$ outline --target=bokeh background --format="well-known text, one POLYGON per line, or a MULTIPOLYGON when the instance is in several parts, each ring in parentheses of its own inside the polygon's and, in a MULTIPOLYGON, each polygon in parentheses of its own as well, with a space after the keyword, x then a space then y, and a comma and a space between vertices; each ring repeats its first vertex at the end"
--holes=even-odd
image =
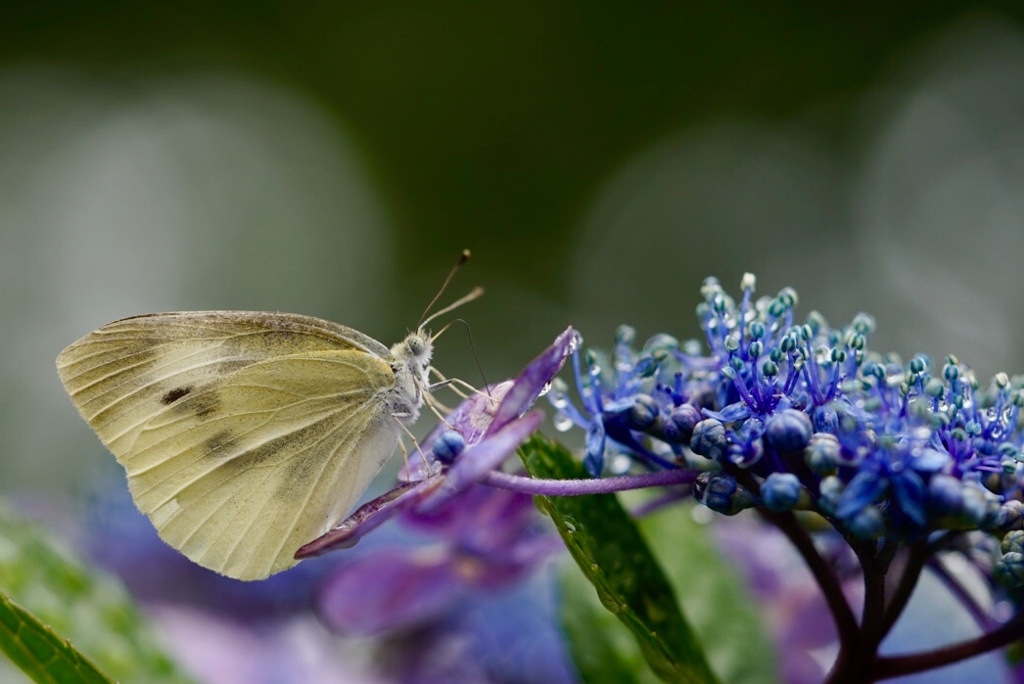
MULTIPOLYGON (((360 3, 193 2, 155 3, 108 0, 86 4, 52 1, 5 3, 0 29, 0 345, 0 490, 66 491, 105 456, 60 390, 52 361, 62 346, 111 319, 156 310, 235 308, 294 311, 342 321, 391 344, 415 324, 459 250, 469 246, 476 255, 449 295, 481 283, 489 294, 459 313, 469 322, 485 378, 511 374, 570 322, 593 344, 609 339, 620 322, 686 337, 698 332, 693 312, 701 279, 714 274, 735 291, 743 271, 755 272, 765 295, 791 284, 802 293, 802 311, 817 309, 836 324, 865 309, 879 319, 873 347, 904 353, 957 354, 985 380, 997 370, 1024 371, 1024 285, 1020 263, 1024 248, 1024 11, 1018 3, 926 2, 844 4, 520 2, 360 3)), ((440 343, 438 366, 447 373, 480 384, 465 330, 456 326, 440 343)))
MULTIPOLYGON (((513 373, 571 322, 595 345, 610 340, 618 323, 632 323, 643 337, 658 331, 693 337, 700 282, 713 274, 735 292, 743 271, 755 272, 763 295, 790 284, 801 293, 801 311, 818 310, 835 324, 867 310, 879 320, 873 349, 959 355, 984 381, 996 371, 1024 372, 1024 10, 1018 2, 782 3, 403 2, 333 3, 210 0, 163 3, 111 0, 84 3, 44 0, 3 4, 0 37, 0 494, 70 500, 107 456, 61 391, 52 361, 63 346, 103 323, 134 313, 182 309, 288 310, 341 321, 391 344, 413 327, 461 248, 475 253, 448 296, 483 284, 488 296, 458 312, 470 324, 480 364, 490 380, 513 373)), ((456 327, 441 340, 437 364, 446 374, 481 382, 464 328, 456 327)))

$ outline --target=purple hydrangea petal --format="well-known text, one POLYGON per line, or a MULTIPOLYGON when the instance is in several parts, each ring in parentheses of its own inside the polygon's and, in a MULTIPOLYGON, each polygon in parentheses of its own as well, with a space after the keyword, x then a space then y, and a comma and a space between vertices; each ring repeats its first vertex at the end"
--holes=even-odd
POLYGON ((172 603, 163 603, 148 610, 159 628, 162 642, 180 665, 199 681, 211 684, 224 684, 242 682, 249 684, 279 684, 283 682, 316 682, 320 684, 384 684, 385 680, 374 674, 363 664, 347 659, 339 649, 337 640, 313 621, 303 617, 261 624, 256 630, 250 622, 236 620, 217 611, 193 609, 172 603))
POLYGON ((891 482, 894 494, 900 510, 906 515, 917 525, 923 527, 927 520, 925 509, 927 495, 926 486, 920 475, 913 470, 907 469, 891 478, 891 482))
POLYGON ((553 344, 528 364, 515 380, 512 388, 504 398, 486 434, 494 433, 529 410, 537 399, 561 369, 569 355, 576 349, 579 343, 579 334, 570 326, 554 340, 553 344))
POLYGON ((599 477, 604 467, 604 459, 606 435, 601 414, 595 414, 587 432, 585 443, 585 449, 584 464, 589 474, 594 477, 599 477))
POLYGON ((836 512, 837 517, 844 519, 854 515, 867 506, 875 503, 883 494, 887 486, 886 480, 880 477, 876 473, 869 471, 860 471, 848 484, 840 497, 836 512))
POLYGON ((927 448, 922 450, 909 461, 909 465, 915 470, 921 473, 938 473, 952 463, 952 458, 947 454, 934 449, 927 448))
POLYGON ((370 555, 343 563, 325 582, 321 590, 318 603, 323 621, 334 630, 345 633, 372 634, 414 625, 434 618, 447 609, 461 593, 458 572, 448 555, 431 546, 412 549, 381 549, 370 555))
POLYGON ((513 385, 513 381, 505 381, 491 387, 488 395, 474 394, 463 401, 435 427, 421 443, 419 448, 410 455, 408 462, 400 471, 398 479, 407 482, 421 480, 432 474, 430 463, 423 458, 422 454, 430 452, 435 441, 445 432, 451 430, 459 433, 469 446, 478 443, 491 423, 498 402, 502 401, 513 385))
POLYGON ((296 552, 295 557, 301 559, 317 556, 336 549, 348 548, 354 545, 366 534, 404 510, 417 503, 440 486, 443 482, 442 476, 433 476, 425 480, 402 484, 365 504, 359 508, 337 526, 318 538, 304 545, 296 552))
POLYGON ((742 402, 738 402, 725 407, 722 411, 716 411, 705 408, 702 413, 707 417, 716 419, 723 423, 729 423, 741 421, 751 416, 752 413, 748 405, 742 402))
POLYGON ((502 429, 489 433, 482 441, 467 449, 448 470, 443 486, 424 500, 422 504, 428 507, 436 506, 469 486, 482 480, 488 472, 492 471, 508 458, 523 441, 538 428, 543 419, 543 414, 537 410, 504 425, 502 429))
POLYGON ((410 508, 402 514, 401 520, 404 525, 435 537, 453 540, 469 540, 461 544, 479 547, 490 544, 499 545, 507 543, 506 539, 517 536, 522 526, 518 521, 524 510, 532 518, 533 505, 531 496, 508 490, 502 490, 483 485, 472 485, 465 490, 457 497, 439 506, 410 508), (476 542, 477 537, 487 541, 482 545, 476 542))

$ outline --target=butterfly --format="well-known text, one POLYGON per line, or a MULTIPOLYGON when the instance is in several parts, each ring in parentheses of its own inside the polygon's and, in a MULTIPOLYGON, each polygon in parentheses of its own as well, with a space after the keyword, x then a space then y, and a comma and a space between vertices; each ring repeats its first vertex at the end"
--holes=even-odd
POLYGON ((355 503, 399 443, 403 426, 416 421, 429 389, 434 338, 423 328, 431 319, 483 294, 479 288, 424 321, 413 332, 390 348, 359 331, 321 319, 297 314, 235 311, 170 312, 129 317, 101 327, 63 349, 56 360, 59 376, 78 411, 125 469, 132 498, 167 543, 201 566, 240 580, 258 580, 296 565, 295 550, 333 528, 355 503))

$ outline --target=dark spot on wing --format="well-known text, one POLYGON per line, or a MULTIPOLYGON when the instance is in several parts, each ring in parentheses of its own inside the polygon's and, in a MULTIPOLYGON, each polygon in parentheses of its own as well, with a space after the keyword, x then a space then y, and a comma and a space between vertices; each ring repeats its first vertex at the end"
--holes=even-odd
POLYGON ((186 386, 182 387, 176 388, 169 391, 160 398, 163 405, 169 405, 189 394, 193 390, 192 386, 186 386))
POLYGON ((203 419, 215 414, 221 408, 222 402, 216 391, 208 385, 199 387, 190 386, 169 391, 160 398, 164 405, 170 405, 170 409, 174 414, 183 416, 190 415, 203 419))
POLYGON ((193 396, 189 404, 189 409, 199 418, 205 418, 218 411, 221 405, 221 401, 216 392, 211 389, 200 394, 193 396))
POLYGON ((220 456, 219 451, 235 438, 229 430, 223 430, 215 434, 206 440, 205 445, 210 455, 215 456, 220 456))

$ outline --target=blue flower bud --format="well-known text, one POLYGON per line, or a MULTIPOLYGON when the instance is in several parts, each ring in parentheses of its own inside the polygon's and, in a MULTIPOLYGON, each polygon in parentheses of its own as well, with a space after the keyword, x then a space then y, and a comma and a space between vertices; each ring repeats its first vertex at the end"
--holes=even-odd
POLYGON ((960 480, 952 476, 943 474, 937 474, 931 477, 928 486, 928 507, 930 512, 937 517, 958 516, 963 508, 963 486, 960 480))
POLYGON ((850 326, 860 335, 868 335, 875 331, 875 320, 871 315, 862 312, 857 314, 853 319, 850 326))
POLYGON ((999 530, 999 522, 1001 511, 1001 505, 996 497, 988 492, 984 493, 985 506, 982 518, 978 524, 978 528, 992 532, 999 530))
POLYGON ((865 364, 862 368, 862 372, 865 377, 871 377, 880 381, 884 379, 886 374, 884 366, 880 363, 871 361, 865 364))
POLYGON ((818 501, 819 505, 826 513, 833 514, 838 506, 841 497, 844 490, 844 483, 835 475, 823 478, 819 485, 819 497, 818 501))
POLYGON ((760 492, 766 506, 772 511, 782 511, 789 510, 795 507, 805 492, 796 475, 789 473, 772 473, 765 480, 761 487, 760 492))
POLYGON ((627 415, 627 423, 631 429, 642 431, 646 430, 656 423, 659 413, 659 407, 653 398, 645 394, 637 394, 634 399, 633 404, 627 415))
POLYGON ((756 499, 744 488, 739 485, 734 477, 725 473, 711 473, 705 472, 698 477, 694 484, 694 496, 701 503, 713 511, 726 515, 734 515, 757 504, 756 499))
POLYGON ((823 476, 831 475, 835 473, 841 458, 841 447, 838 439, 830 433, 819 432, 812 435, 810 442, 804 453, 805 460, 809 468, 816 474, 823 476))
POLYGON ((985 518, 988 509, 987 502, 987 498, 980 487, 968 485, 964 487, 964 494, 962 511, 965 520, 970 526, 975 527, 980 525, 985 518))
POLYGON ((816 432, 829 433, 835 433, 839 428, 839 416, 833 407, 828 405, 824 406, 820 406, 814 409, 812 422, 816 432))
POLYGON ((829 326, 826 318, 819 311, 811 311, 807 317, 807 322, 804 327, 806 331, 805 334, 805 339, 809 340, 813 338, 815 333, 821 330, 825 329, 827 330, 829 326))
POLYGON ((753 293, 756 287, 756 276, 750 272, 745 272, 742 277, 741 282, 741 289, 746 293, 753 293))
POLYGON ((793 409, 787 409, 768 418, 765 427, 764 438, 765 444, 782 454, 789 454, 802 451, 809 443, 813 432, 811 420, 804 412, 793 409))
POLYGON ((782 303, 785 307, 790 309, 795 307, 798 303, 799 300, 798 295, 795 289, 787 286, 780 290, 777 296, 777 300, 782 303))
POLYGON ((1019 500, 1013 499, 1003 503, 1000 508, 996 523, 1000 530, 1006 530, 1021 531, 1024 526, 1024 504, 1019 500))
POLYGON ((1004 554, 1013 552, 1020 553, 1024 553, 1024 530, 1017 529, 1010 532, 1005 535, 1001 541, 1000 549, 1004 554))
POLYGON ((1015 460, 1015 461, 1024 463, 1024 452, 1017 446, 1011 443, 1005 443, 1000 446, 999 451, 1001 455, 1009 457, 1015 460))
POLYGON ((684 404, 673 409, 663 424, 664 440, 671 444, 689 444, 695 427, 701 420, 700 412, 693 406, 689 404, 684 404))
POLYGON ((867 506, 851 517, 845 519, 844 521, 848 529, 857 536, 864 539, 877 539, 883 534, 885 526, 884 523, 884 518, 880 510, 874 506, 867 506))
POLYGON ((932 399, 940 398, 945 392, 945 387, 941 381, 936 378, 930 378, 925 385, 924 391, 925 395, 932 399))
POLYGON ((627 345, 632 345, 637 335, 634 327, 627 325, 620 325, 616 331, 615 339, 618 344, 627 345))
POLYGON ((1004 586, 1011 589, 1016 589, 1024 586, 1024 553, 1018 552, 1011 552, 1003 555, 995 565, 993 569, 996 579, 1004 586))
POLYGON ((441 463, 450 464, 465 450, 466 445, 465 440, 461 434, 452 430, 448 430, 440 434, 435 441, 432 450, 433 454, 441 463))
POLYGON ((947 382, 952 383, 959 379, 959 370, 955 358, 949 357, 943 368, 943 377, 947 382))
POLYGON ((724 426, 721 422, 712 418, 701 421, 695 425, 690 441, 690 449, 697 454, 713 460, 720 460, 724 458, 728 444, 724 426))

